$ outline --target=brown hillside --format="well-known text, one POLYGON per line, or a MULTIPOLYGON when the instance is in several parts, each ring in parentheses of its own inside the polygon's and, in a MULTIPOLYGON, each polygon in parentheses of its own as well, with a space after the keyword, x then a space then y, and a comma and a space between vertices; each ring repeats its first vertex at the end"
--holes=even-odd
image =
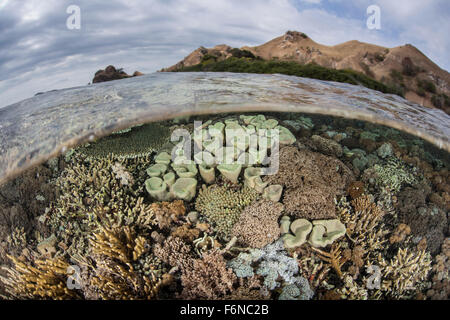
MULTIPOLYGON (((302 64, 315 63, 325 67, 337 69, 351 69, 361 72, 386 84, 396 84, 405 88, 405 97, 409 100, 430 107, 434 106, 431 100, 433 95, 442 94, 450 95, 450 73, 440 68, 415 47, 409 44, 392 48, 388 48, 376 45, 361 42, 354 40, 333 46, 328 46, 317 43, 304 34, 296 31, 288 31, 283 35, 259 46, 251 47, 245 46, 240 49, 249 51, 265 60, 277 59, 284 61, 295 61, 302 64), (420 89, 417 82, 422 80, 429 81, 427 86, 422 84, 420 89), (433 83, 436 90, 430 88, 429 82, 433 83)), ((231 47, 226 45, 219 45, 209 49, 200 47, 178 63, 160 71, 176 71, 184 67, 200 64, 205 55, 213 55, 219 60, 223 60, 231 56, 231 47)), ((450 114, 450 108, 442 104, 441 108, 450 114)))

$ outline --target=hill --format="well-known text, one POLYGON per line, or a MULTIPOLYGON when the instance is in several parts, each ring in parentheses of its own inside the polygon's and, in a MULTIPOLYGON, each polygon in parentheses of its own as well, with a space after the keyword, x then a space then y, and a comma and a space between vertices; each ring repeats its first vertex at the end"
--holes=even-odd
POLYGON ((317 43, 303 33, 295 31, 288 31, 283 35, 258 46, 253 47, 245 46, 238 49, 224 44, 209 48, 200 47, 176 64, 160 71, 166 72, 175 71, 218 71, 272 73, 282 73, 321 79, 361 84, 380 91, 400 94, 409 100, 428 107, 438 107, 450 114, 450 73, 440 68, 415 47, 409 44, 391 48, 365 43, 354 40, 333 46, 328 46, 317 43), (237 58, 243 62, 236 62, 237 58))

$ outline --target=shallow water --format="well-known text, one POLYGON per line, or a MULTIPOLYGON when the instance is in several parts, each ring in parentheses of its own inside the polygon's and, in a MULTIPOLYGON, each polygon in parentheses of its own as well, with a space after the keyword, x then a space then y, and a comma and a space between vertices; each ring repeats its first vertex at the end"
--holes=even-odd
MULTIPOLYGON (((449 255, 450 242, 448 213, 450 206, 449 152, 413 135, 365 121, 302 113, 258 113, 215 114, 186 117, 134 126, 74 148, 26 172, 0 189, 0 264, 7 268, 0 272, 0 294, 6 298, 43 298, 82 299, 301 299, 448 299, 449 255), (280 143, 272 143, 265 157, 236 166, 204 165, 176 165, 170 156, 175 146, 169 142, 173 131, 192 133, 191 150, 196 155, 195 143, 210 149, 211 143, 196 139, 194 121, 202 121, 205 129, 226 127, 250 129, 249 137, 258 137, 258 152, 268 135, 280 143), (260 175, 251 168, 270 168, 277 159, 278 163, 272 175, 260 175), (279 139, 268 133, 273 128, 279 128, 279 139), (73 287, 66 286, 68 276, 72 281, 73 287), (27 273, 31 266, 37 267, 33 273, 27 273), (44 279, 36 285, 35 278, 44 279)), ((251 144, 233 149, 252 155, 251 144)), ((206 150, 217 156, 218 148, 206 150)), ((229 135, 225 130, 223 145, 229 135)))
POLYGON ((449 135, 450 137, 449 116, 440 110, 424 108, 393 95, 387 95, 360 86, 280 75, 268 75, 225 73, 156 73, 145 76, 62 90, 48 92, 9 106, 0 110, 0 184, 24 170, 46 160, 79 143, 87 141, 133 125, 150 121, 158 121, 184 115, 209 114, 224 112, 265 111, 318 113, 370 121, 375 123, 387 125, 416 135, 450 152, 449 135))

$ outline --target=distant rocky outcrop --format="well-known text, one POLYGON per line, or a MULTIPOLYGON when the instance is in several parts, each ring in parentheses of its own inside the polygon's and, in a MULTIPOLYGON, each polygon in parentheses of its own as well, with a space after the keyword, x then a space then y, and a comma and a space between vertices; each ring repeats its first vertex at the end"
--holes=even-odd
POLYGON ((450 74, 438 66, 416 48, 410 44, 389 48, 354 40, 333 46, 328 46, 317 43, 303 33, 295 31, 288 31, 283 35, 258 46, 252 47, 244 46, 239 49, 230 47, 224 44, 209 48, 200 47, 176 64, 160 71, 179 71, 184 68, 196 65, 217 62, 244 54, 244 58, 250 55, 265 60, 292 61, 303 65, 308 64, 316 64, 327 68, 340 70, 351 69, 362 73, 386 85, 396 87, 406 99, 430 107, 438 107, 450 114, 450 74))
POLYGON ((134 75, 129 75, 122 70, 122 68, 116 69, 114 66, 110 65, 103 70, 103 69, 97 71, 92 81, 92 83, 96 83, 115 80, 126 78, 143 75, 143 73, 136 71, 132 74, 134 75))

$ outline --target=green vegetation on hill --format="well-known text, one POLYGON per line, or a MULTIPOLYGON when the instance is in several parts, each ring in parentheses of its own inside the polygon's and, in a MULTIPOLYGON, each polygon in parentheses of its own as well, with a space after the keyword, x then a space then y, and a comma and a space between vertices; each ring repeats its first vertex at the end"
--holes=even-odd
POLYGON ((371 89, 386 93, 391 93, 403 96, 403 90, 398 86, 389 86, 373 79, 362 73, 351 70, 340 70, 332 69, 313 64, 308 64, 304 65, 291 61, 280 61, 276 60, 268 61, 257 58, 256 59, 244 53, 245 54, 235 54, 240 57, 234 56, 222 61, 217 61, 211 57, 202 60, 202 63, 192 66, 180 69, 181 72, 198 72, 202 71, 209 72, 228 72, 247 73, 270 74, 276 74, 274 73, 317 79, 331 81, 342 82, 357 85, 361 85, 371 89))

